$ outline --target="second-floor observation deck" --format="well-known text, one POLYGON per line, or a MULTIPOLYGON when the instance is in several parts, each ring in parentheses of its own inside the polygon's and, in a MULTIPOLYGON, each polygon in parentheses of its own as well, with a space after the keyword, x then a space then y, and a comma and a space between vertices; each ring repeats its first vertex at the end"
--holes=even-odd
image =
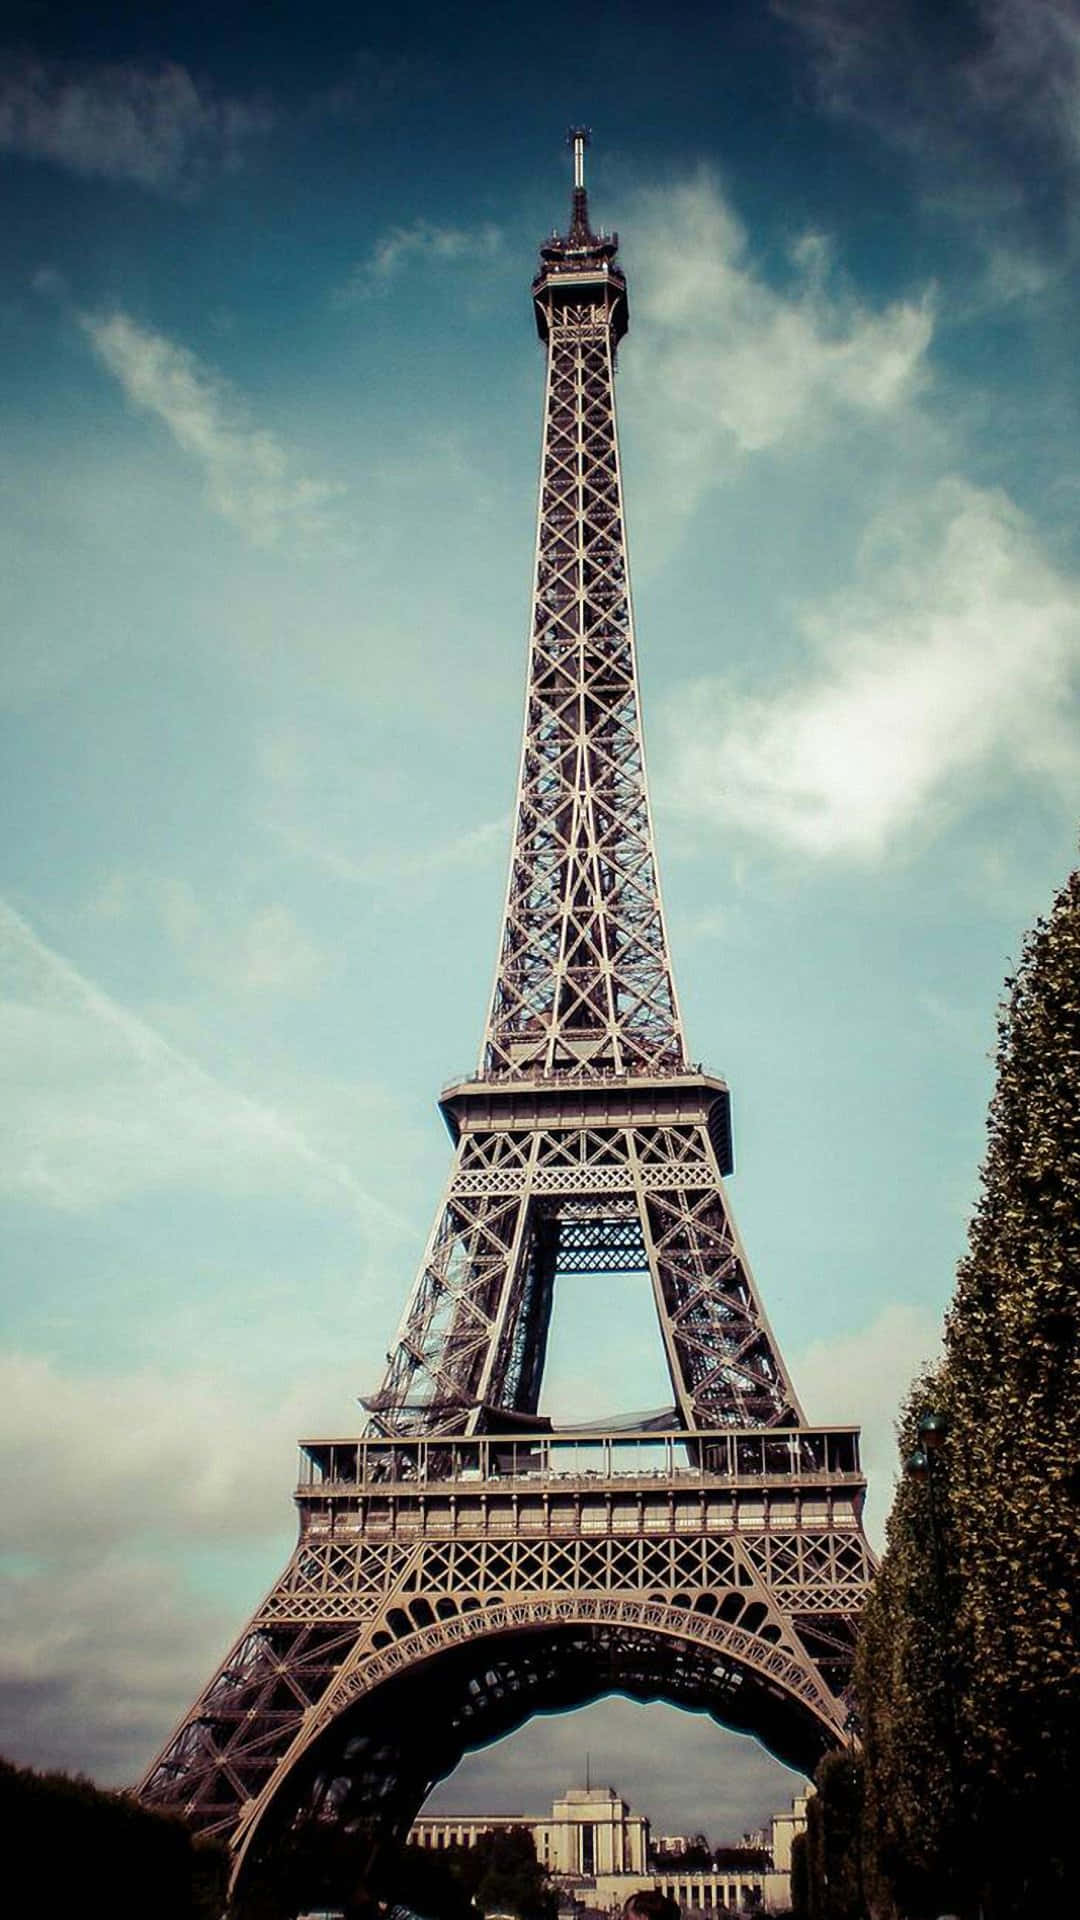
MULTIPOLYGON (((693 1433, 667 1425, 665 1430, 529 1431, 503 1434, 312 1440, 301 1443, 301 1479, 296 1493, 302 1542, 393 1542, 411 1552, 422 1542, 455 1542, 487 1555, 514 1541, 513 1553, 616 1555, 625 1548, 706 1562, 709 1542, 742 1539, 759 1559, 787 1558, 785 1575, 810 1588, 824 1580, 839 1593, 837 1568, 844 1555, 866 1556, 861 1523, 867 1483, 860 1469, 858 1429, 850 1427, 699 1430, 693 1433)), ((614 1576, 593 1567, 603 1585, 614 1576)))
POLYGON ((300 1443, 300 1480, 297 1497, 302 1505, 315 1505, 365 1493, 478 1491, 521 1492, 649 1488, 670 1484, 681 1489, 747 1490, 838 1487, 860 1496, 866 1485, 860 1464, 858 1427, 798 1427, 783 1428, 633 1431, 612 1428, 583 1431, 537 1431, 471 1436, 407 1436, 305 1440, 300 1443))

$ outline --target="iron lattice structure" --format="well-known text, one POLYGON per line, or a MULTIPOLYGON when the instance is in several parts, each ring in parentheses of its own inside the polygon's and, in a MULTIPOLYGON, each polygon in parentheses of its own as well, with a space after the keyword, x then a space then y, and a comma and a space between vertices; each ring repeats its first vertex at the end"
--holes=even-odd
POLYGON ((362 1439, 303 1443, 299 1543, 285 1572, 141 1784, 145 1801, 180 1808, 203 1830, 230 1838, 238 1867, 259 1857, 286 1825, 309 1818, 380 1819, 404 1830, 430 1788, 463 1754, 547 1707, 578 1704, 612 1690, 704 1708, 806 1770, 843 1734, 854 1625, 870 1572, 856 1431, 808 1428, 767 1321, 723 1190, 732 1164, 727 1086, 688 1062, 668 952, 645 777, 614 402, 615 353, 628 321, 616 239, 591 229, 579 133, 570 231, 545 243, 532 293, 547 375, 527 701, 514 837, 495 984, 478 1075, 445 1089, 440 1104, 456 1148, 449 1183, 362 1439), (552 1432, 537 1412, 556 1276, 636 1271, 649 1275, 672 1388, 673 1406, 606 1432, 552 1432))

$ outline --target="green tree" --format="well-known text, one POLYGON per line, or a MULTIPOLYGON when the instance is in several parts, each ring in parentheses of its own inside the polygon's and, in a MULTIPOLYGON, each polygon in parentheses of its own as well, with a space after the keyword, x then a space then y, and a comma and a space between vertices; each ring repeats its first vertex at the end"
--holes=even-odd
POLYGON ((831 1752, 824 1756, 814 1776, 817 1790, 813 1800, 820 1812, 820 1844, 823 1884, 820 1908, 822 1920, 862 1920, 865 1912, 862 1857, 863 1831, 863 1764, 860 1756, 850 1752, 831 1752))
POLYGON ((810 1920, 810 1900, 808 1842, 808 1835, 804 1832, 796 1835, 792 1843, 790 1878, 791 1892, 791 1910, 794 1920, 810 1920))
POLYGON ((43 1913, 74 1913, 99 1905, 118 1920, 142 1920, 150 1907, 161 1920, 210 1920, 224 1909, 228 1865, 223 1848, 196 1840, 183 1819, 145 1809, 129 1794, 100 1791, 84 1778, 32 1770, 0 1761, 0 1828, 5 1834, 9 1880, 25 1889, 28 1905, 43 1913))
POLYGON ((890 1517, 886 1552, 862 1625, 856 1675, 867 1762, 867 1824, 875 1870, 901 1910, 913 1916, 981 1908, 989 1920, 1025 1920, 1039 1910, 1075 1911, 1080 1893, 1069 1824, 1080 1793, 1080 1327, 1080 874, 1075 873, 1029 937, 1000 1015, 997 1072, 980 1193, 948 1320, 943 1365, 915 1388, 901 1423, 902 1454, 912 1451, 920 1415, 932 1408, 947 1418, 946 1438, 934 1460, 932 1488, 904 1479, 890 1517))
POLYGON ((557 1904, 545 1869, 538 1864, 532 1832, 525 1826, 495 1829, 480 1835, 474 1847, 468 1850, 468 1863, 473 1882, 471 1889, 476 1905, 484 1912, 508 1912, 517 1915, 519 1920, 554 1920, 557 1904))
POLYGON ((1070 1829, 1080 1790, 1080 1384, 1080 871, 1029 937, 999 1025, 998 1067, 981 1193, 945 1334, 950 1432, 947 1453, 951 1510, 959 1544, 958 1644, 964 1663, 963 1717, 972 1823, 985 1869, 987 1905, 996 1916, 1029 1915, 1040 1901, 1077 1907, 1075 1852, 1070 1829))
MULTIPOLYGON (((936 1461, 933 1516, 926 1486, 904 1476, 900 1481, 886 1528, 886 1550, 863 1615, 856 1658, 855 1681, 863 1732, 866 1878, 875 1909, 886 1912, 892 1903, 913 1920, 932 1920, 939 1912, 961 1908, 966 1881, 958 1800, 958 1715, 963 1666, 958 1657, 959 1560, 945 1460, 936 1461)), ((932 1408, 939 1412, 947 1403, 947 1383, 941 1371, 926 1375, 913 1389, 903 1411, 899 1428, 901 1457, 905 1460, 918 1446, 918 1420, 932 1408)))
POLYGON ((864 1763, 860 1754, 848 1751, 826 1753, 815 1774, 815 1791, 808 1799, 806 1832, 793 1842, 791 1877, 792 1908, 799 1920, 863 1920, 866 1913, 863 1864, 864 1763))

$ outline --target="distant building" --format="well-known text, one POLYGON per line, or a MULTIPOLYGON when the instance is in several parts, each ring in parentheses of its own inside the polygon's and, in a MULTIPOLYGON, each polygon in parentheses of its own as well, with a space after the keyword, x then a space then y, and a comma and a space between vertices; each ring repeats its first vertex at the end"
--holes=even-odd
MULTIPOLYGON (((744 1838, 766 1857, 766 1864, 722 1867, 708 1872, 671 1866, 655 1871, 648 1869, 649 1824, 609 1787, 572 1787, 554 1803, 548 1818, 525 1813, 510 1815, 424 1815, 415 1821, 408 1838, 429 1850, 474 1846, 484 1832, 525 1827, 533 1836, 538 1862, 549 1870, 560 1891, 560 1909, 616 1914, 632 1892, 649 1887, 660 1888, 680 1906, 684 1920, 719 1920, 719 1916, 757 1912, 778 1912, 790 1906, 791 1841, 806 1827, 806 1794, 797 1799, 788 1812, 777 1814, 760 1832, 744 1838)), ((657 1838, 654 1851, 672 1861, 687 1853, 693 1842, 684 1834, 657 1838)))
POLYGON ((525 1826, 533 1836, 538 1861, 559 1879, 594 1879, 598 1876, 635 1874, 640 1885, 649 1884, 647 1865, 649 1823, 644 1816, 634 1813, 611 1787, 571 1788, 553 1804, 549 1818, 526 1814, 507 1816, 422 1816, 413 1825, 409 1837, 423 1847, 472 1846, 484 1831, 525 1826))
POLYGON ((772 1866, 765 1879, 765 1908, 771 1912, 781 1911, 791 1905, 791 1890, 790 1879, 793 1842, 797 1835, 805 1832, 807 1824, 807 1806, 810 1795, 808 1791, 796 1797, 787 1811, 774 1815, 763 1832, 767 1836, 766 1843, 772 1866))

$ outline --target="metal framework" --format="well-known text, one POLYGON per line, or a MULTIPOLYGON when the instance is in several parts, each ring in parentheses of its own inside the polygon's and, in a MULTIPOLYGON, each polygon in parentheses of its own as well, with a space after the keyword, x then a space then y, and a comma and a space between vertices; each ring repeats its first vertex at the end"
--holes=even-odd
POLYGON ((723 1191, 732 1164, 727 1086, 688 1061, 668 952, 645 778, 614 404, 614 356, 628 319, 616 239, 590 227, 579 130, 570 229, 545 243, 532 292, 547 374, 528 688, 514 837, 495 984, 477 1076, 446 1088, 439 1103, 456 1148, 449 1183, 362 1439, 304 1443, 299 1544, 285 1572, 149 1772, 139 1791, 231 1841, 239 1870, 297 1818, 379 1816, 403 1830, 432 1786, 460 1757, 546 1707, 577 1704, 611 1690, 703 1707, 805 1769, 843 1735, 854 1623, 870 1572, 856 1431, 808 1428, 767 1322, 723 1191), (537 1412, 556 1277, 649 1274, 674 1404, 619 1431, 551 1434, 537 1412))

